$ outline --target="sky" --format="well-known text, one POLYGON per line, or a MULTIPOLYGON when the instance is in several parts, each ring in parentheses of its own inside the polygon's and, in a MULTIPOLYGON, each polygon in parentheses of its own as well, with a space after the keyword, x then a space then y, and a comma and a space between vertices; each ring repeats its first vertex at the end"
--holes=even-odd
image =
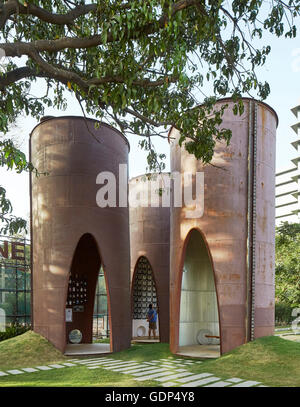
MULTIPOLYGON (((268 81, 272 92, 265 101, 276 111, 279 118, 279 124, 277 130, 276 157, 276 172, 292 165, 290 161, 297 153, 290 143, 296 139, 296 135, 289 126, 296 123, 296 118, 289 109, 300 104, 300 31, 297 39, 277 38, 268 33, 264 37, 264 43, 271 46, 271 53, 268 57, 266 63, 258 72, 260 79, 268 81)), ((18 174, 0 167, 0 184, 7 189, 7 197, 12 201, 15 216, 29 217, 29 192, 28 173, 18 174)), ((145 173, 147 164, 146 155, 138 146, 138 137, 131 135, 128 139, 130 144, 129 167, 129 178, 145 173)), ((13 130, 11 134, 16 134, 21 143, 21 149, 28 155, 28 142, 30 132, 38 122, 30 117, 21 117, 17 123, 17 128, 13 130)), ((69 97, 67 110, 62 112, 51 109, 45 110, 45 115, 61 116, 66 115, 82 115, 82 112, 76 101, 69 97)), ((169 156, 169 145, 165 140, 157 139, 155 143, 158 151, 169 156)), ((38 91, 39 84, 33 86, 33 91, 38 91)), ((167 159, 167 172, 169 169, 169 163, 167 159)))

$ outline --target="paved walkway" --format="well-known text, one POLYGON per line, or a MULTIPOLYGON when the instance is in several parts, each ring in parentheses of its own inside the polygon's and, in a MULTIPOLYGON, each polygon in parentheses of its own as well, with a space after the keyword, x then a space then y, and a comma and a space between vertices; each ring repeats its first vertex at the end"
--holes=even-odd
POLYGON ((100 357, 92 359, 73 359, 67 362, 26 368, 15 369, 4 371, 0 371, 0 387, 1 385, 1 377, 12 375, 17 375, 54 369, 69 368, 81 366, 86 366, 87 369, 103 369, 130 375, 138 382, 150 380, 156 381, 158 386, 169 387, 264 387, 261 382, 233 377, 224 380, 210 373, 201 373, 197 374, 187 371, 189 367, 202 363, 201 361, 183 359, 179 359, 174 357, 170 357, 166 359, 154 360, 141 363, 133 360, 129 361, 120 360, 109 357, 100 357))

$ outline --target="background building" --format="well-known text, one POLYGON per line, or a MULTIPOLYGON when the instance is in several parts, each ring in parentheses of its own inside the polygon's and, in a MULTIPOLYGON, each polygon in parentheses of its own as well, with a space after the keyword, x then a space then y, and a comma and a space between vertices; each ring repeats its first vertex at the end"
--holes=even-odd
POLYGON ((13 238, 5 236, 0 236, 0 307, 5 311, 5 324, 30 324, 31 320, 31 279, 30 256, 30 243, 28 240, 21 238, 13 238))
POLYGON ((300 105, 299 105, 291 109, 292 113, 296 116, 297 122, 291 126, 297 136, 295 140, 291 143, 297 152, 296 156, 291 161, 291 165, 290 167, 279 171, 276 175, 276 225, 278 226, 283 222, 295 223, 300 221, 300 135, 299 131, 300 125, 300 105))

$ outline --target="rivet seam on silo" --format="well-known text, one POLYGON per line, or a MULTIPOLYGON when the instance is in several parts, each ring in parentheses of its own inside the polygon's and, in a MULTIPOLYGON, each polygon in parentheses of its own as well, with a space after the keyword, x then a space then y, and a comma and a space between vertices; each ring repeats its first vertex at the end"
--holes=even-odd
POLYGON ((252 134, 252 104, 253 103, 249 102, 248 123, 248 188, 247 211, 247 230, 248 228, 247 235, 247 281, 246 304, 246 310, 247 308, 246 317, 246 337, 248 342, 250 332, 249 328, 250 314, 250 309, 249 298, 251 293, 250 290, 251 263, 251 249, 252 251, 251 242, 251 234, 252 202, 251 198, 252 194, 251 193, 252 189, 251 185, 252 183, 252 179, 251 175, 252 171, 251 157, 252 145, 251 132, 252 134))
MULTIPOLYGON (((30 276, 30 283, 32 288, 33 286, 33 236, 32 223, 30 220, 30 238, 31 242, 30 249, 30 271, 31 269, 30 276)), ((30 219, 32 219, 32 195, 31 197, 32 183, 31 173, 30 171, 28 175, 29 177, 29 186, 30 206, 30 219)), ((31 313, 31 328, 33 331, 34 327, 34 319, 33 304, 33 300, 34 292, 35 291, 31 290, 31 307, 30 305, 31 313)), ((29 138, 28 144, 29 150, 29 162, 32 162, 31 145, 30 140, 30 136, 29 138)))
POLYGON ((248 150, 248 234, 247 245, 248 257, 247 261, 248 267, 248 280, 249 288, 247 291, 247 304, 248 308, 247 317, 246 317, 249 322, 250 340, 254 340, 255 318, 255 281, 256 259, 256 191, 257 177, 256 173, 257 161, 257 113, 258 107, 257 103, 250 101, 249 105, 248 150))
POLYGON ((256 187, 257 181, 256 177, 257 159, 257 113, 258 107, 257 103, 254 103, 254 115, 253 138, 253 205, 252 228, 252 261, 251 290, 252 294, 251 295, 251 340, 255 339, 254 338, 255 320, 255 285, 256 263, 256 187))
POLYGON ((257 103, 249 102, 249 141, 248 148, 249 152, 248 183, 248 257, 249 284, 251 289, 246 292, 248 296, 250 290, 250 308, 249 312, 250 316, 250 340, 254 340, 255 318, 255 280, 256 258, 256 190, 257 178, 256 174, 257 160, 257 103))

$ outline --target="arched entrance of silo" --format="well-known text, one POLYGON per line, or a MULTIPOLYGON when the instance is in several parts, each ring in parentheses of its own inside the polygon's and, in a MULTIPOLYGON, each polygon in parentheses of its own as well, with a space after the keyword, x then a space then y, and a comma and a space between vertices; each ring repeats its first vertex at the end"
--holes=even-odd
POLYGON ((110 343, 110 329, 109 322, 108 305, 108 301, 106 283, 105 275, 102 265, 99 272, 97 283, 95 296, 93 318, 93 343, 110 343))
POLYGON ((179 330, 179 347, 178 354, 199 357, 220 357, 220 342, 219 311, 217 295, 215 284, 214 272, 209 250, 201 233, 197 229, 192 229, 186 239, 185 245, 182 274, 181 287, 180 307, 179 330))
POLYGON ((145 256, 141 256, 137 261, 132 281, 132 337, 134 341, 141 342, 160 342, 159 329, 159 305, 157 295, 156 285, 152 268, 150 263, 145 256), (153 339, 153 332, 149 339, 149 324, 147 321, 147 314, 150 303, 157 312, 156 331, 156 335, 153 339))
POLYGON ((73 258, 69 275, 69 279, 66 303, 66 341, 67 343, 65 355, 96 354, 110 352, 110 337, 107 294, 105 274, 101 263, 101 259, 96 241, 91 234, 84 234, 80 239, 77 245, 73 258))

